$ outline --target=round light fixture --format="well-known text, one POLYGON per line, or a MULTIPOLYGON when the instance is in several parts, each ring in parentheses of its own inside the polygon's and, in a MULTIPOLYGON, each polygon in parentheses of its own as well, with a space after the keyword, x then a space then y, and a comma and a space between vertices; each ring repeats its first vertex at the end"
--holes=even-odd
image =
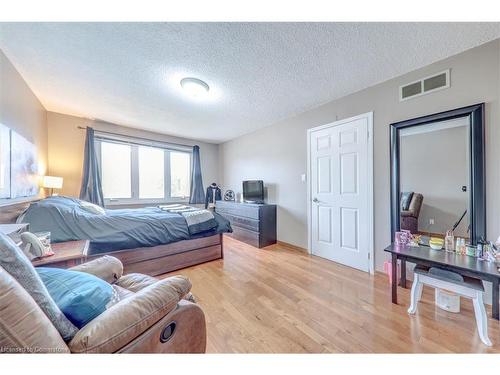
POLYGON ((207 96, 210 88, 207 83, 199 79, 191 77, 188 77, 181 79, 180 84, 183 89, 186 93, 195 98, 202 98, 207 96))

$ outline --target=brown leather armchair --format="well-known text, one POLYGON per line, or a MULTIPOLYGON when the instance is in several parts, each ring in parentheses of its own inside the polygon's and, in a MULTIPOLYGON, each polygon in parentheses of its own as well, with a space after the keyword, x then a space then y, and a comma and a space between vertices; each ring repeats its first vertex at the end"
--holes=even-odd
POLYGON ((49 352, 56 353, 204 353, 206 346, 206 329, 204 313, 198 305, 192 302, 191 285, 188 279, 181 276, 170 277, 161 280, 142 274, 134 274, 122 275, 123 267, 120 261, 114 257, 104 256, 71 269, 77 271, 90 273, 112 284, 119 301, 79 330, 71 340, 66 343, 48 318, 27 291, 4 269, 0 266, 0 352, 39 353, 49 352))

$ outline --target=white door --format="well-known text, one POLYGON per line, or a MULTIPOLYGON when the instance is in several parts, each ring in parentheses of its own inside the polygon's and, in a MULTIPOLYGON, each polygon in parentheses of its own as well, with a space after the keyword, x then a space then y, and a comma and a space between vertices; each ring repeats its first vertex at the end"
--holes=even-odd
POLYGON ((372 270, 373 232, 372 227, 372 191, 373 187, 372 170, 372 144, 369 136, 372 126, 372 113, 362 115, 309 130, 309 195, 310 199, 309 226, 309 243, 312 254, 364 271, 372 270))

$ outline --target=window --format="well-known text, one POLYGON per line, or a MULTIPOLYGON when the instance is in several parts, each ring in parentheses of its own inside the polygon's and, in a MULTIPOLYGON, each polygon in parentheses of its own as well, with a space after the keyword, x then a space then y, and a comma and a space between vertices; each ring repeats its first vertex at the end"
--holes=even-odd
POLYGON ((173 201, 184 201, 189 197, 190 189, 191 163, 191 152, 185 151, 171 150, 167 148, 96 138, 96 147, 100 165, 103 192, 106 203, 157 203, 173 201))
POLYGON ((171 197, 180 197, 189 196, 190 188, 190 155, 186 153, 182 152, 171 152, 170 155, 171 186, 171 197))
POLYGON ((128 145, 103 142, 101 146, 101 162, 102 184, 104 195, 107 198, 132 198, 131 183, 131 171, 130 167, 131 159, 131 147, 128 145))
MULTIPOLYGON (((139 182, 139 199, 146 199, 150 198, 155 199, 160 199, 165 197, 164 193, 165 181, 164 164, 165 154, 164 150, 151 147, 144 147, 142 146, 138 148, 139 162, 138 166, 139 182)), ((189 165, 187 170, 189 173, 189 165)))

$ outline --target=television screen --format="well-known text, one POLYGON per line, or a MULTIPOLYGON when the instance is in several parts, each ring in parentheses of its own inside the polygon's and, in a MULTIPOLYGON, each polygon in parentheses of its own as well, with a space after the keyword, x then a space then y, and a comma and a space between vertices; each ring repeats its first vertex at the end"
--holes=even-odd
POLYGON ((243 200, 246 202, 260 203, 264 202, 264 188, 262 180, 253 180, 249 181, 243 181, 243 200))

